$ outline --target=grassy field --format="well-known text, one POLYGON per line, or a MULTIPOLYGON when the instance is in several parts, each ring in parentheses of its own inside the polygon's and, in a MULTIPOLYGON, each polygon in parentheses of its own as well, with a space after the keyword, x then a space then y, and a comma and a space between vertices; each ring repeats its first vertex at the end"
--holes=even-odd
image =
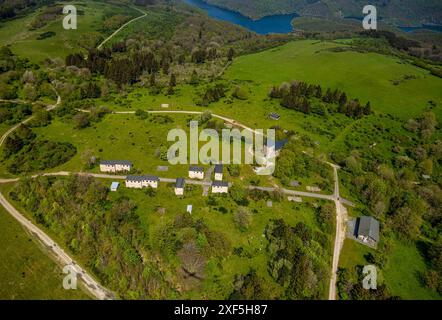
POLYGON ((425 261, 414 244, 406 244, 400 241, 396 240, 393 243, 392 251, 387 264, 383 272, 385 280, 393 295, 397 295, 404 299, 416 299, 420 300, 435 299, 442 299, 442 297, 436 293, 423 286, 421 278, 427 268, 425 261))
POLYGON ((442 79, 430 75, 428 71, 415 67, 399 59, 374 53, 340 52, 333 52, 326 50, 339 46, 332 42, 310 41, 295 41, 283 46, 262 52, 237 58, 225 74, 225 78, 246 81, 251 81, 257 85, 255 91, 257 100, 266 96, 272 85, 278 85, 283 82, 294 80, 302 80, 311 83, 320 84, 324 87, 338 88, 345 91, 353 98, 359 98, 361 102, 370 101, 374 110, 393 114, 405 119, 418 114, 427 106, 429 99, 442 104, 442 79), (415 75, 415 79, 404 81, 395 86, 392 81, 401 79, 406 75, 415 75))
POLYGON ((59 58, 63 59, 70 53, 75 52, 88 45, 105 38, 107 34, 102 31, 103 25, 103 17, 113 15, 123 15, 135 17, 141 14, 138 11, 124 6, 118 6, 107 3, 95 1, 75 1, 69 4, 75 5, 77 9, 77 30, 65 30, 62 25, 63 15, 58 16, 55 20, 48 22, 48 24, 35 30, 29 30, 31 23, 40 12, 41 14, 41 9, 27 16, 0 24, 0 45, 10 45, 13 52, 23 57, 29 58, 33 62, 39 63, 46 58, 59 58), (54 36, 41 40, 37 40, 38 36, 46 32, 55 32, 54 36))
POLYGON ((0 209, 0 245, 2 249, 0 251, 0 299, 90 299, 87 295, 80 290, 65 290, 62 286, 63 276, 62 269, 54 262, 46 254, 42 252, 41 244, 36 242, 31 235, 24 231, 20 225, 1 206, 0 209))
MULTIPOLYGON (((411 300, 426 300, 441 299, 442 297, 424 286, 421 281, 421 276, 426 270, 426 265, 423 258, 418 251, 415 245, 403 243, 395 239, 389 256, 387 264, 382 271, 378 267, 378 282, 386 284, 390 291, 391 295, 398 296, 402 299, 411 300)), ((356 266, 364 266, 369 264, 364 257, 369 253, 375 253, 375 250, 370 248, 350 239, 346 239, 340 257, 339 266, 345 268, 354 272, 356 266)))

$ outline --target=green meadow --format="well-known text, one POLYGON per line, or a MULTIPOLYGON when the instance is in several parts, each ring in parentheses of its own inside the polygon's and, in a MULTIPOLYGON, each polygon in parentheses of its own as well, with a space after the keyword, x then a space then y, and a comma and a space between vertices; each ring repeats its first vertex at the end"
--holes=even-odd
MULTIPOLYGON (((42 8, 27 16, 0 24, 0 45, 10 45, 12 51, 19 56, 29 58, 32 62, 39 63, 48 58, 60 58, 64 61, 66 56, 83 48, 94 45, 111 33, 103 31, 103 22, 105 17, 116 15, 124 15, 132 17, 138 16, 140 12, 125 6, 118 6, 113 4, 96 1, 75 1, 69 4, 75 5, 77 9, 77 30, 65 30, 62 23, 64 15, 60 15, 55 19, 49 22, 44 26, 35 30, 30 30, 30 23, 42 12, 42 8), (53 36, 42 40, 36 39, 42 34, 47 32, 55 32, 53 36)), ((59 5, 66 5, 62 3, 59 5)))
POLYGON ((64 275, 61 267, 56 264, 47 254, 43 253, 43 246, 39 243, 20 226, 18 222, 7 213, 3 207, 0 207, 0 244, 1 248, 0 253, 0 299, 11 299, 15 300, 32 299, 90 299, 87 295, 80 290, 66 290, 62 287, 62 283, 64 275))
MULTIPOLYGON (((423 258, 414 244, 408 244, 395 239, 392 242, 392 246, 386 266, 382 270, 377 267, 378 275, 378 283, 385 283, 390 291, 391 295, 396 296, 406 300, 426 300, 441 299, 440 295, 425 287, 422 282, 422 276, 425 272, 427 267, 423 258)), ((364 256, 370 253, 375 254, 376 250, 370 248, 355 241, 350 239, 345 239, 339 262, 339 267, 348 269, 352 272, 356 272, 356 266, 364 266, 369 264, 364 256)))
POLYGON ((314 41, 306 40, 291 42, 283 46, 254 54, 238 57, 224 75, 225 78, 252 82, 258 86, 254 91, 256 99, 264 99, 273 85, 277 85, 294 80, 302 80, 310 83, 319 84, 326 88, 338 88, 346 92, 352 98, 357 98, 363 103, 370 101, 374 111, 389 113, 405 119, 418 115, 428 104, 429 99, 439 104, 442 103, 442 79, 430 75, 428 71, 411 65, 407 62, 394 57, 382 55, 375 53, 361 53, 352 51, 334 52, 329 50, 344 45, 328 41, 314 41), (413 79, 401 81, 407 75, 413 76, 413 79), (397 86, 392 83, 396 80, 401 82, 397 86))

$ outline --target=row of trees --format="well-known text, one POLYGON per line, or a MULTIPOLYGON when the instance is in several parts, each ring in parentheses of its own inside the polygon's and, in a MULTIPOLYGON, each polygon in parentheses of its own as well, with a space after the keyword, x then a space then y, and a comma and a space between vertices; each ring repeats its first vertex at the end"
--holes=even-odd
POLYGON ((276 99, 281 99, 281 105, 287 108, 296 110, 307 114, 314 111, 315 108, 312 105, 312 98, 315 98, 329 104, 337 104, 338 108, 335 111, 346 115, 353 118, 359 118, 372 113, 370 102, 367 102, 363 107, 360 103, 358 99, 352 100, 348 100, 346 93, 339 90, 338 89, 332 90, 328 87, 325 93, 320 85, 315 85, 300 81, 295 81, 290 84, 285 83, 279 86, 273 86, 270 92, 270 97, 276 99))

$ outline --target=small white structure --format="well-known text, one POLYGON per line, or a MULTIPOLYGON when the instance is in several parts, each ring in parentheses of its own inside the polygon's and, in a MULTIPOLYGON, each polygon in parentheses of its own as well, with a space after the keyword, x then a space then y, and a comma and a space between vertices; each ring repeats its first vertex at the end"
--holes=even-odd
POLYGON ((158 188, 158 186, 159 178, 155 176, 127 176, 126 181, 126 187, 129 188, 135 188, 140 189, 150 187, 154 188, 158 188))
POLYGON ((218 164, 216 165, 215 166, 215 170, 214 168, 215 176, 215 180, 218 181, 222 181, 223 179, 223 166, 222 164, 218 164))
POLYGON ((302 198, 300 197, 290 196, 287 198, 289 202, 295 202, 302 203, 302 198))
POLYGON ((212 193, 228 193, 228 184, 227 182, 219 181, 214 181, 212 185, 212 193))
POLYGON ((187 210, 185 211, 191 214, 193 209, 193 206, 191 205, 187 205, 187 210))
POLYGON ((162 106, 160 107, 165 108, 169 108, 169 104, 164 103, 160 105, 162 106))
POLYGON ((112 192, 116 192, 119 186, 119 182, 112 182, 110 189, 112 192))
POLYGON ((131 171, 132 167, 132 163, 131 161, 123 160, 104 160, 100 162, 100 171, 103 172, 113 172, 111 173, 120 172, 127 172, 131 171))
POLYGON ((194 179, 200 179, 200 180, 204 179, 204 170, 202 167, 194 166, 190 166, 189 171, 189 178, 194 179))
POLYGON ((177 178, 176 181, 175 189, 175 194, 178 196, 182 196, 184 193, 184 188, 185 182, 184 178, 177 178))
POLYGON ((308 186, 306 187, 307 191, 314 192, 319 192, 322 190, 318 187, 314 186, 308 186))

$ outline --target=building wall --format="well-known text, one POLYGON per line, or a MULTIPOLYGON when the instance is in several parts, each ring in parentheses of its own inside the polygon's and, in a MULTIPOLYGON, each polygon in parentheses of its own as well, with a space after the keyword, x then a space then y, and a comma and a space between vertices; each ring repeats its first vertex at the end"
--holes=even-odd
POLYGON ((115 167, 111 165, 104 165, 100 164, 100 171, 103 172, 115 172, 115 167))
POLYGON ((117 164, 115 167, 115 171, 129 171, 131 170, 131 166, 127 165, 121 165, 117 164))
POLYGON ((189 171, 189 178, 194 179, 204 179, 204 172, 197 172, 189 171))
POLYGON ((138 188, 138 189, 150 187, 154 188, 158 188, 158 181, 145 181, 147 180, 141 181, 127 181, 126 179, 126 187, 129 188, 138 188))
POLYGON ((184 188, 175 188, 175 194, 178 196, 182 196, 184 193, 184 188))
POLYGON ((212 193, 228 193, 228 187, 222 187, 212 186, 212 193))
POLYGON ((149 187, 149 186, 153 188, 158 188, 158 181, 143 181, 143 186, 145 187, 149 187))
POLYGON ((114 172, 129 171, 131 170, 131 166, 127 165, 104 165, 100 164, 100 171, 103 172, 114 172))
POLYGON ((218 181, 222 181, 223 177, 223 174, 221 173, 215 173, 215 180, 218 181))
POLYGON ((140 189, 143 188, 142 182, 140 181, 127 181, 126 179, 126 187, 129 188, 136 188, 140 189))

